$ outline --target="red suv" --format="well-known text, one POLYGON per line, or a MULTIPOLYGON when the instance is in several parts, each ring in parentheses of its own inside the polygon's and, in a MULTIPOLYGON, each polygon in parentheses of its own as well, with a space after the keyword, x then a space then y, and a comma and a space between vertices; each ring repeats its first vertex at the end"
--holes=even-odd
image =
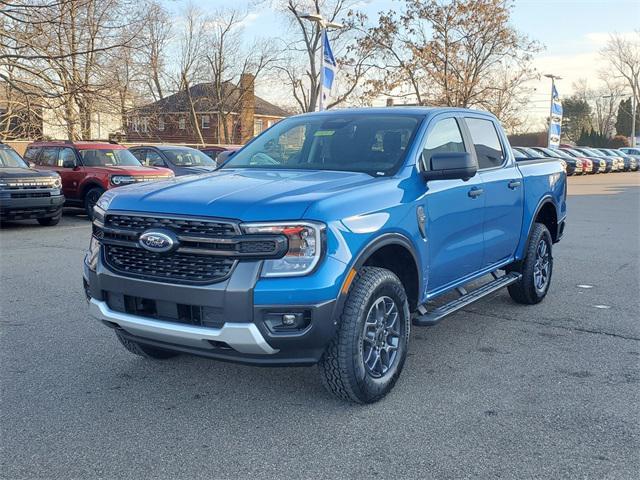
POLYGON ((66 206, 83 206, 91 219, 94 205, 105 190, 123 185, 169 178, 174 176, 173 172, 167 168, 143 166, 131 153, 127 148, 114 142, 80 141, 43 141, 31 143, 27 148, 24 157, 39 170, 55 171, 61 176, 63 193, 66 199, 66 206))

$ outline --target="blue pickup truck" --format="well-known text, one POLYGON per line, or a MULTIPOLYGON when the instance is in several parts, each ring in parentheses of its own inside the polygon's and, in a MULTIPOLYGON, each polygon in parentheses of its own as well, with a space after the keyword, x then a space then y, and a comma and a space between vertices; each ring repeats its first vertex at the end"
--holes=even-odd
POLYGON ((259 365, 318 365, 321 378, 330 392, 347 401, 366 403, 377 401, 392 389, 401 372, 408 350, 410 326, 429 326, 461 308, 506 286, 515 302, 535 305, 545 297, 550 285, 553 264, 552 245, 562 237, 566 214, 566 176, 559 161, 542 159, 516 162, 505 134, 495 116, 480 111, 448 108, 386 108, 331 111, 288 117, 254 139, 213 173, 106 191, 96 205, 92 236, 84 267, 84 284, 91 315, 113 329, 121 343, 131 352, 149 358, 164 359, 182 353, 259 365))

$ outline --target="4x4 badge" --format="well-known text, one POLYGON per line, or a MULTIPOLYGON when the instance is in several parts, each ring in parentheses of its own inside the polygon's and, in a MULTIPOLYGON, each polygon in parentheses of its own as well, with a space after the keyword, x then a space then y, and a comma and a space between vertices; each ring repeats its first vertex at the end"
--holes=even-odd
POLYGON ((142 233, 139 238, 139 244, 144 248, 150 251, 159 253, 166 252, 176 249, 179 244, 177 236, 173 232, 165 230, 155 230, 151 229, 142 233))

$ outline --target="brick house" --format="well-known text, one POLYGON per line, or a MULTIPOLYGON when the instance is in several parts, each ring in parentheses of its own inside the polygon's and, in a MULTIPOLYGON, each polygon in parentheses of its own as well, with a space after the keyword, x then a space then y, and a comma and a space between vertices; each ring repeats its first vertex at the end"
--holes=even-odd
POLYGON ((125 132, 127 142, 160 142, 167 143, 200 144, 200 139, 194 124, 194 116, 205 144, 243 144, 262 131, 290 114, 284 110, 255 95, 253 75, 246 74, 241 77, 238 86, 226 81, 222 86, 222 102, 218 97, 213 83, 201 83, 148 105, 132 110, 128 116, 125 132), (226 133, 224 126, 226 122, 226 133))

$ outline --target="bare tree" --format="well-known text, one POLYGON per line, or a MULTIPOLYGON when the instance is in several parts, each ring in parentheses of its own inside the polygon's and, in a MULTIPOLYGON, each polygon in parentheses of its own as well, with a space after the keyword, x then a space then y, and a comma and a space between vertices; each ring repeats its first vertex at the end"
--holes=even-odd
POLYGON ((625 82, 631 91, 636 100, 636 104, 640 103, 640 30, 636 30, 631 37, 627 37, 620 34, 612 34, 606 46, 602 49, 601 54, 609 63, 613 68, 615 78, 619 79, 625 82))
POLYGON ((211 84, 211 99, 215 107, 219 137, 219 141, 223 143, 232 143, 236 124, 239 119, 237 114, 246 100, 247 92, 236 85, 244 75, 250 74, 257 78, 275 60, 275 51, 271 42, 259 39, 244 49, 241 24, 246 19, 246 13, 232 9, 223 9, 214 13, 209 23, 209 33, 207 37, 206 60, 209 69, 211 84))
POLYGON ((523 86, 526 81, 534 77, 535 73, 530 64, 534 52, 538 51, 539 46, 510 26, 510 3, 505 0, 405 0, 404 10, 381 13, 376 26, 369 29, 361 42, 378 50, 378 68, 381 72, 372 84, 380 94, 412 94, 419 104, 430 104, 465 107, 478 106, 503 114, 507 112, 514 119, 513 111, 522 105, 515 94, 524 93, 523 86))
POLYGON ((142 32, 143 42, 139 50, 139 61, 144 66, 143 73, 147 88, 154 100, 159 100, 164 98, 165 94, 167 59, 167 51, 173 36, 172 22, 163 6, 155 0, 154 0, 147 6, 147 11, 142 22, 143 27, 142 32))

